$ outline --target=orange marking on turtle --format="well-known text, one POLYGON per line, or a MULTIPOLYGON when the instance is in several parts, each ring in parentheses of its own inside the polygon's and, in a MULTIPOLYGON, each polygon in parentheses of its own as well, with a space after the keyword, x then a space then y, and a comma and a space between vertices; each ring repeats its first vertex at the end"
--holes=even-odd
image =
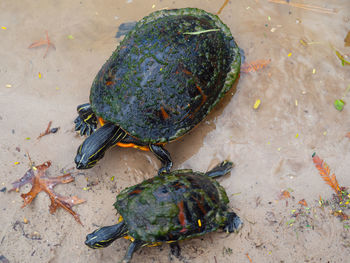
POLYGON ((103 126, 105 123, 106 122, 102 119, 104 118, 99 117, 98 120, 101 126, 103 126))
POLYGON ((133 190, 131 193, 130 191, 130 195, 133 194, 138 194, 143 190, 139 189, 137 189, 133 190))
POLYGON ((193 118, 195 113, 200 109, 207 99, 207 94, 206 96, 200 86, 196 85, 197 90, 199 91, 202 97, 202 99, 201 103, 189 116, 190 120, 191 119, 193 118))
POLYGON ((145 146, 137 145, 133 143, 126 143, 118 142, 116 145, 120 147, 126 148, 130 148, 130 147, 138 149, 145 151, 150 151, 150 150, 149 146, 145 146))
POLYGON ((182 233, 187 231, 186 227, 185 229, 186 223, 186 219, 184 211, 184 202, 182 201, 177 204, 177 205, 179 208, 179 212, 178 216, 180 223, 183 227, 180 231, 182 233))
POLYGON ((186 69, 184 68, 182 68, 182 71, 187 75, 193 76, 192 75, 192 73, 186 69))
POLYGON ((198 206, 204 215, 208 214, 207 213, 207 212, 202 204, 204 200, 203 196, 201 196, 201 200, 196 199, 198 198, 193 198, 195 199, 198 206))
POLYGON ((112 81, 107 81, 106 84, 108 86, 112 85, 113 84, 115 83, 112 81))
POLYGON ((160 108, 163 119, 165 120, 169 118, 169 114, 165 111, 163 107, 161 105, 161 108, 160 108))

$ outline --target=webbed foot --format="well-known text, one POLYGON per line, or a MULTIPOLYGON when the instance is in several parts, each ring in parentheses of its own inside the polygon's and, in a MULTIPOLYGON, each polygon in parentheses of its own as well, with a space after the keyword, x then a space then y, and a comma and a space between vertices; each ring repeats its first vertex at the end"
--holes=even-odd
POLYGON ((233 212, 229 212, 227 218, 227 222, 224 228, 224 231, 229 232, 227 233, 238 232, 241 227, 243 226, 243 221, 233 212))
POLYGON ((91 105, 88 103, 80 105, 77 107, 78 117, 74 120, 75 126, 75 131, 79 131, 82 136, 86 134, 88 136, 93 133, 96 129, 97 125, 97 119, 95 115, 92 110, 91 105))
POLYGON ((233 167, 234 166, 232 162, 226 160, 222 162, 206 173, 207 176, 214 178, 222 176, 230 172, 233 167))

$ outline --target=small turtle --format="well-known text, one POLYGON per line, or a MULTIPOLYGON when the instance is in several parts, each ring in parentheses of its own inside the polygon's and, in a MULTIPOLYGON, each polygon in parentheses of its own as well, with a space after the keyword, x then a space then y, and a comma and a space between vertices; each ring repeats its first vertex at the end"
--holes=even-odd
POLYGON ((229 200, 223 187, 213 179, 229 173, 233 166, 231 162, 225 161, 206 173, 196 172, 189 170, 178 170, 146 180, 141 183, 125 189, 116 197, 115 207, 120 214, 119 223, 115 225, 103 227, 87 235, 85 244, 92 248, 108 247, 112 242, 121 237, 126 237, 132 241, 124 258, 124 262, 129 262, 134 252, 141 247, 158 245, 163 242, 171 243, 172 251, 179 252, 177 241, 202 235, 222 228, 228 232, 237 231, 242 226, 242 222, 236 214, 228 209, 229 200))
POLYGON ((79 115, 75 120, 76 125, 75 130, 80 131, 80 135, 89 135, 78 149, 75 161, 78 169, 92 168, 103 156, 106 150, 111 147, 117 145, 121 147, 132 147, 147 151, 152 151, 162 163, 159 173, 170 170, 172 162, 169 152, 162 147, 167 143, 175 140, 192 129, 207 115, 234 83, 240 71, 240 51, 229 29, 217 16, 196 8, 186 8, 182 9, 164 10, 154 12, 140 20, 126 36, 98 73, 92 85, 90 93, 90 103, 79 105, 77 109, 79 115), (99 120, 102 127, 95 131, 99 120))

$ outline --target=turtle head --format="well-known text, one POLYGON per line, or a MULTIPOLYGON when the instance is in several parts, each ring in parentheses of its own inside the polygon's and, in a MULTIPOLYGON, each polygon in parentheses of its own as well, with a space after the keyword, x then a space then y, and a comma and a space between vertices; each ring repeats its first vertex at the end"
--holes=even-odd
POLYGON ((88 169, 93 167, 98 161, 98 160, 102 158, 103 156, 99 155, 89 154, 89 152, 83 151, 82 150, 84 143, 78 148, 77 153, 75 158, 76 168, 79 169, 88 169))
POLYGON ((128 230, 124 222, 123 221, 120 223, 115 225, 102 227, 87 235, 86 238, 85 244, 89 247, 94 249, 101 248, 109 246, 112 242, 119 238, 124 236, 127 234, 128 230))

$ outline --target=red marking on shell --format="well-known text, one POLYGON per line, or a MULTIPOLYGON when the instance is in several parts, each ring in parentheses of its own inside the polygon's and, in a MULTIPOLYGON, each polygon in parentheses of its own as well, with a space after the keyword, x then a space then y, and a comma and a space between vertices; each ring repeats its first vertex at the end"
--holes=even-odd
POLYGON ((163 107, 161 105, 161 108, 160 108, 162 116, 164 120, 169 118, 169 114, 165 111, 163 107))
POLYGON ((132 194, 139 194, 141 191, 141 189, 136 189, 131 192, 129 193, 132 194))
POLYGON ((186 220, 184 210, 184 205, 183 201, 182 201, 177 204, 179 208, 180 211, 179 212, 178 216, 180 223, 183 227, 180 231, 182 233, 186 232, 188 230, 185 228, 186 224, 186 220))

